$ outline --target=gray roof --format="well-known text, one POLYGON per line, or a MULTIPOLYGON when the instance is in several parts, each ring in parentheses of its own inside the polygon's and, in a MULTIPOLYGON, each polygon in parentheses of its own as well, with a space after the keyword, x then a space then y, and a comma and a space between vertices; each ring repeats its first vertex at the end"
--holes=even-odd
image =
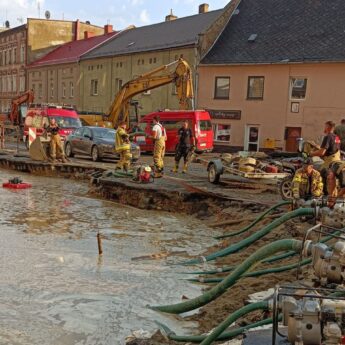
POLYGON ((234 15, 211 50, 202 61, 203 64, 267 63, 335 61, 345 61, 345 0, 242 0, 238 8, 240 13, 234 15), (258 35, 252 42, 247 41, 252 34, 258 35))
POLYGON ((84 55, 81 59, 89 59, 99 57, 122 55, 138 52, 143 52, 157 50, 193 45, 197 44, 198 40, 198 35, 208 28, 221 14, 223 9, 176 19, 171 21, 145 26, 123 31, 115 38, 89 53, 84 55))

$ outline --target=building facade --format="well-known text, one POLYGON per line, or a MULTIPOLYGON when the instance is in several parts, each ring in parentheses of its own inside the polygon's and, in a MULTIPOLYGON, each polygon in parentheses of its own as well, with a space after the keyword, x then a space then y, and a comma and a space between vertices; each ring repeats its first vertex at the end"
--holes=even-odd
POLYGON ((252 0, 242 0, 238 6, 231 19, 215 44, 202 60, 199 67, 198 100, 198 107, 207 109, 211 112, 216 144, 226 149, 242 149, 254 151, 267 147, 276 147, 292 151, 296 150, 298 137, 316 140, 322 136, 324 122, 331 120, 337 123, 345 116, 345 99, 343 95, 345 84, 345 54, 342 43, 345 38, 342 19, 345 14, 345 4, 340 0, 335 0, 330 7, 329 2, 325 0, 314 2, 303 0, 263 0, 259 2, 252 0))
POLYGON ((89 31, 85 31, 83 39, 77 39, 62 45, 52 51, 46 55, 30 64, 27 68, 27 74, 28 88, 32 89, 36 96, 36 102, 41 103, 54 103, 70 105, 74 106, 78 108, 80 97, 80 85, 81 81, 80 74, 80 57, 84 54, 99 46, 108 40, 113 38, 118 33, 114 32, 111 25, 105 25, 102 35, 94 36, 89 31))
MULTIPOLYGON (((189 63, 192 68, 195 86, 197 82, 196 68, 200 60, 200 56, 210 48, 227 23, 239 0, 234 0, 223 9, 208 12, 208 4, 200 5, 198 14, 182 18, 175 17, 172 13, 166 17, 165 22, 127 30, 120 34, 112 40, 89 53, 82 56, 80 65, 82 82, 81 87, 80 109, 84 111, 94 111, 107 113, 110 106, 120 88, 128 81, 140 75, 177 60, 182 57, 189 63)), ((179 105, 174 85, 170 84, 138 95, 133 99, 139 102, 139 115, 143 115, 153 111, 165 109, 178 109, 179 105)), ((131 109, 131 117, 134 118, 134 109, 131 109)))
POLYGON ((28 88, 26 77, 26 66, 48 53, 57 46, 73 40, 77 38, 83 38, 85 30, 98 34, 103 33, 103 28, 77 21, 71 21, 36 19, 28 18, 27 24, 10 29, 5 30, 0 32, 0 112, 9 112, 12 99, 18 96, 28 88))

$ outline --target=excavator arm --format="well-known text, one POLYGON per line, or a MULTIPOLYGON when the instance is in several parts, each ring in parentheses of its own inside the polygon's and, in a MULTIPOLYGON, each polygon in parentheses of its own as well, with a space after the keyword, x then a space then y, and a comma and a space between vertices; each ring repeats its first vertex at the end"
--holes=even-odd
POLYGON ((16 98, 15 97, 12 101, 10 117, 10 120, 12 124, 16 125, 20 124, 19 113, 19 106, 24 103, 31 104, 34 100, 34 94, 32 90, 27 90, 26 92, 16 98))
POLYGON ((167 65, 162 66, 152 71, 131 80, 125 84, 123 86, 117 94, 110 108, 108 120, 116 127, 119 121, 129 121, 129 107, 131 98, 138 94, 172 83, 174 83, 176 87, 177 96, 179 100, 180 109, 188 109, 189 105, 189 100, 193 100, 193 90, 192 73, 190 67, 186 61, 182 59, 180 59, 167 65), (177 66, 172 71, 171 70, 173 66, 177 66))

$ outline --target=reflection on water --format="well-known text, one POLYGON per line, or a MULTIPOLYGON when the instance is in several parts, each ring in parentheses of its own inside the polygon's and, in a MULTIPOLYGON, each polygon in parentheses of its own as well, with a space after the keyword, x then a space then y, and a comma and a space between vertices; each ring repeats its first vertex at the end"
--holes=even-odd
MULTIPOLYGON (((213 242, 208 228, 190 217, 143 211, 88 197, 88 185, 69 180, 33 177, 23 174, 24 180, 33 184, 33 189, 17 191, 2 189, 0 196, 0 257, 0 344, 52 344, 56 345, 83 344, 123 344, 125 336, 137 329, 152 330, 156 328, 153 320, 161 320, 179 330, 180 323, 174 324, 174 318, 161 315, 146 308, 146 304, 158 304, 178 301, 183 294, 193 298, 200 293, 199 288, 181 280, 176 271, 181 270, 166 265, 168 253, 178 253, 167 260, 176 261, 186 254, 196 255, 213 242), (102 233, 104 257, 98 258, 96 235, 98 231, 102 233), (154 253, 164 253, 163 259, 157 258, 149 260, 130 260, 142 256, 147 256, 154 253)), ((0 171, 0 181, 4 182, 14 175, 10 172, 0 171)), ((183 324, 189 328, 193 325, 183 324)))

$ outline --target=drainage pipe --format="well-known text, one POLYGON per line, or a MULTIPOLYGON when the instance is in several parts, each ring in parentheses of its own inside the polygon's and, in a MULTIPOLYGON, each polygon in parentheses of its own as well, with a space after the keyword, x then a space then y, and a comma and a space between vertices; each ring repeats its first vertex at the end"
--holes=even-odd
POLYGON ((302 241, 290 239, 285 239, 283 240, 279 240, 269 244, 259 249, 249 257, 232 272, 220 283, 215 286, 208 291, 198 297, 179 303, 171 305, 155 306, 151 306, 150 308, 158 311, 176 314, 182 313, 199 308, 205 305, 219 297, 238 281, 243 274, 249 271, 252 267, 260 262, 264 259, 278 252, 290 250, 298 251, 302 249, 302 241))
POLYGON ((316 211, 312 208, 301 208, 290 212, 282 216, 255 233, 239 242, 229 246, 226 248, 217 252, 215 252, 207 256, 190 260, 185 262, 182 262, 181 265, 191 265, 214 260, 217 258, 226 256, 239 251, 244 248, 249 246, 269 233, 282 224, 293 218, 304 216, 314 216, 316 211))
POLYGON ((267 215, 273 211, 277 209, 282 206, 291 204, 291 201, 284 201, 277 204, 270 208, 262 214, 251 223, 243 228, 235 232, 233 232, 219 236, 215 237, 215 239, 221 239, 229 237, 232 237, 243 233, 249 230, 253 227, 259 222, 267 215))

